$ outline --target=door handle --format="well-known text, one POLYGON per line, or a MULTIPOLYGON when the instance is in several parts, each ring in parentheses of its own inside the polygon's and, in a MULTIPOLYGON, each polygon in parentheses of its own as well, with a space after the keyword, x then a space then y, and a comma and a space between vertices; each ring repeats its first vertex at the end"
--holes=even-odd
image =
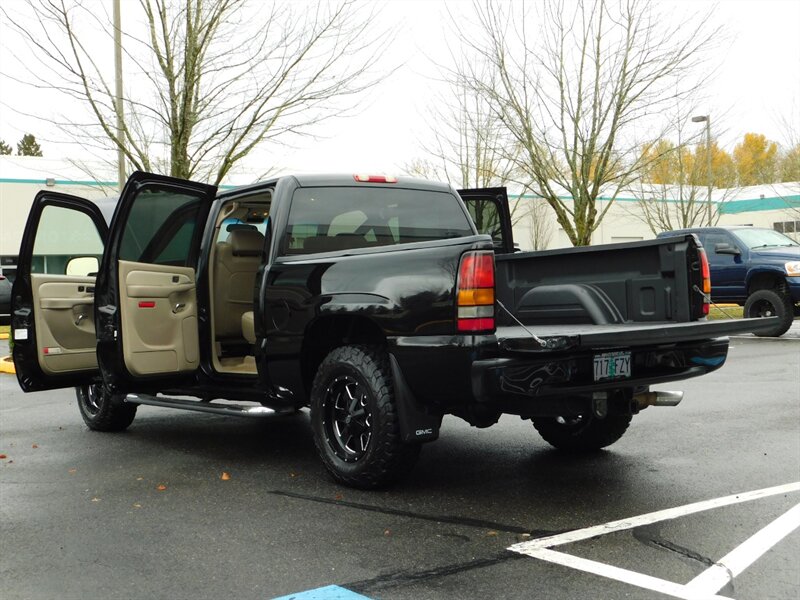
POLYGON ((86 318, 87 318, 87 315, 83 314, 79 314, 76 318, 74 322, 75 326, 79 326, 82 321, 86 318))
POLYGON ((176 303, 173 308, 172 311, 173 314, 176 314, 181 310, 186 307, 186 303, 176 303))

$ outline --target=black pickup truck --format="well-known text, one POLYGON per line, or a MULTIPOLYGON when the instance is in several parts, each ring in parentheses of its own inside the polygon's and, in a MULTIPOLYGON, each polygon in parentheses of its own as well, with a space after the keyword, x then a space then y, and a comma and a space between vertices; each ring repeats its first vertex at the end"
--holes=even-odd
POLYGON ((706 322, 709 277, 704 252, 693 234, 627 244, 527 253, 515 252, 505 189, 456 191, 443 183, 370 176, 288 176, 218 194, 213 186, 138 172, 129 179, 110 219, 91 201, 47 191, 37 194, 24 232, 12 300, 13 356, 19 383, 25 392, 75 386, 81 415, 91 430, 120 431, 132 423, 139 403, 253 417, 291 413, 308 406, 316 446, 327 469, 340 483, 367 488, 386 484, 410 470, 423 443, 437 439, 443 415, 456 415, 478 427, 491 426, 506 412, 530 420, 549 444, 571 450, 592 450, 612 444, 624 434, 633 414, 650 405, 677 405, 681 392, 650 392, 649 385, 699 376, 718 369, 726 360, 729 334, 773 326, 775 318, 730 322, 706 322))

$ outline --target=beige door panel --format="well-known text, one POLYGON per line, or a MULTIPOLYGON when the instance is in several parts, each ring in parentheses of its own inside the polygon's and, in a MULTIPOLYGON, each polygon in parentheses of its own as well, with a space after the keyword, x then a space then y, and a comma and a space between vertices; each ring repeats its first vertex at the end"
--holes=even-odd
POLYGON ((134 375, 168 374, 195 370, 199 365, 199 344, 195 279, 194 268, 119 261, 120 300, 124 359, 127 369, 134 375))
POLYGON ((31 274, 38 360, 42 371, 47 374, 57 374, 66 372, 97 369, 95 326, 94 321, 94 291, 95 277, 81 277, 61 275, 31 274))

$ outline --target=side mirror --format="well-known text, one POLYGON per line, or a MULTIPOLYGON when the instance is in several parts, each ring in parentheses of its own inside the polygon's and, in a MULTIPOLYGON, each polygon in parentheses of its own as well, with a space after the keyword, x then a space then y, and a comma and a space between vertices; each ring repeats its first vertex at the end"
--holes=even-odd
POLYGON ((66 268, 66 275, 81 277, 96 275, 96 274, 99 269, 99 262, 97 257, 89 256, 72 257, 67 263, 66 268))
POLYGON ((714 249, 716 254, 740 255, 741 254, 740 250, 736 247, 728 243, 717 243, 714 249))

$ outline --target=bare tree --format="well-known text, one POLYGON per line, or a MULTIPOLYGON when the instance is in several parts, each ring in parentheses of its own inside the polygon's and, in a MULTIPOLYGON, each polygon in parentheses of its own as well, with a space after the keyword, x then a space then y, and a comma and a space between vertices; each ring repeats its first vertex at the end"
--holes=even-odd
POLYGON ((711 144, 712 182, 717 191, 709 208, 708 188, 709 182, 707 154, 710 150, 695 126, 686 131, 690 115, 696 112, 694 108, 687 110, 676 104, 674 111, 670 111, 673 127, 674 139, 660 139, 647 143, 641 151, 640 168, 637 180, 631 183, 628 190, 637 200, 636 208, 628 212, 645 223, 653 234, 671 230, 718 223, 723 205, 737 192, 736 171, 732 157, 713 140, 711 144))
POLYGON ((125 9, 138 10, 134 24, 123 25, 127 89, 125 94, 122 136, 116 134, 117 109, 105 54, 110 54, 113 26, 103 4, 78 0, 28 0, 28 19, 6 6, 1 9, 5 18, 23 39, 38 67, 26 69, 39 77, 30 83, 49 93, 58 92, 89 110, 85 120, 70 115, 53 119, 86 148, 105 154, 120 147, 133 169, 164 172, 177 177, 221 182, 243 158, 265 141, 285 140, 289 134, 308 135, 321 120, 352 110, 355 96, 374 85, 377 79, 371 71, 387 42, 387 36, 373 27, 373 7, 348 0, 333 3, 248 2, 244 0, 139 0, 138 5, 125 2, 125 9))
POLYGON ((551 216, 552 212, 546 203, 535 198, 529 201, 528 210, 528 217, 530 221, 529 237, 529 241, 533 250, 543 250, 548 248, 554 231, 551 216))
MULTIPOLYGON (((450 92, 438 97, 428 123, 432 138, 422 145, 424 156, 406 164, 404 170, 410 174, 425 178, 449 182, 458 188, 487 188, 513 185, 509 206, 513 226, 528 215, 528 204, 523 198, 529 186, 517 180, 518 171, 514 154, 514 143, 483 95, 470 86, 460 85, 457 78, 452 78, 450 92)), ((479 231, 497 235, 500 227, 499 213, 491 201, 475 201, 468 205, 479 231)))
POLYGON ((472 87, 486 99, 520 151, 516 166, 533 182, 533 191, 544 198, 555 212, 557 221, 574 245, 586 245, 619 192, 635 180, 642 164, 637 130, 662 128, 661 138, 668 127, 657 117, 663 107, 695 92, 699 81, 693 76, 715 34, 698 17, 681 21, 660 18, 652 4, 641 0, 580 0, 576 3, 554 0, 533 4, 542 11, 536 16, 526 3, 499 3, 476 0, 475 8, 479 25, 486 34, 467 42, 475 53, 475 59, 464 63, 460 73, 462 84, 472 87), (596 203, 600 195, 611 199, 599 212, 596 203))

